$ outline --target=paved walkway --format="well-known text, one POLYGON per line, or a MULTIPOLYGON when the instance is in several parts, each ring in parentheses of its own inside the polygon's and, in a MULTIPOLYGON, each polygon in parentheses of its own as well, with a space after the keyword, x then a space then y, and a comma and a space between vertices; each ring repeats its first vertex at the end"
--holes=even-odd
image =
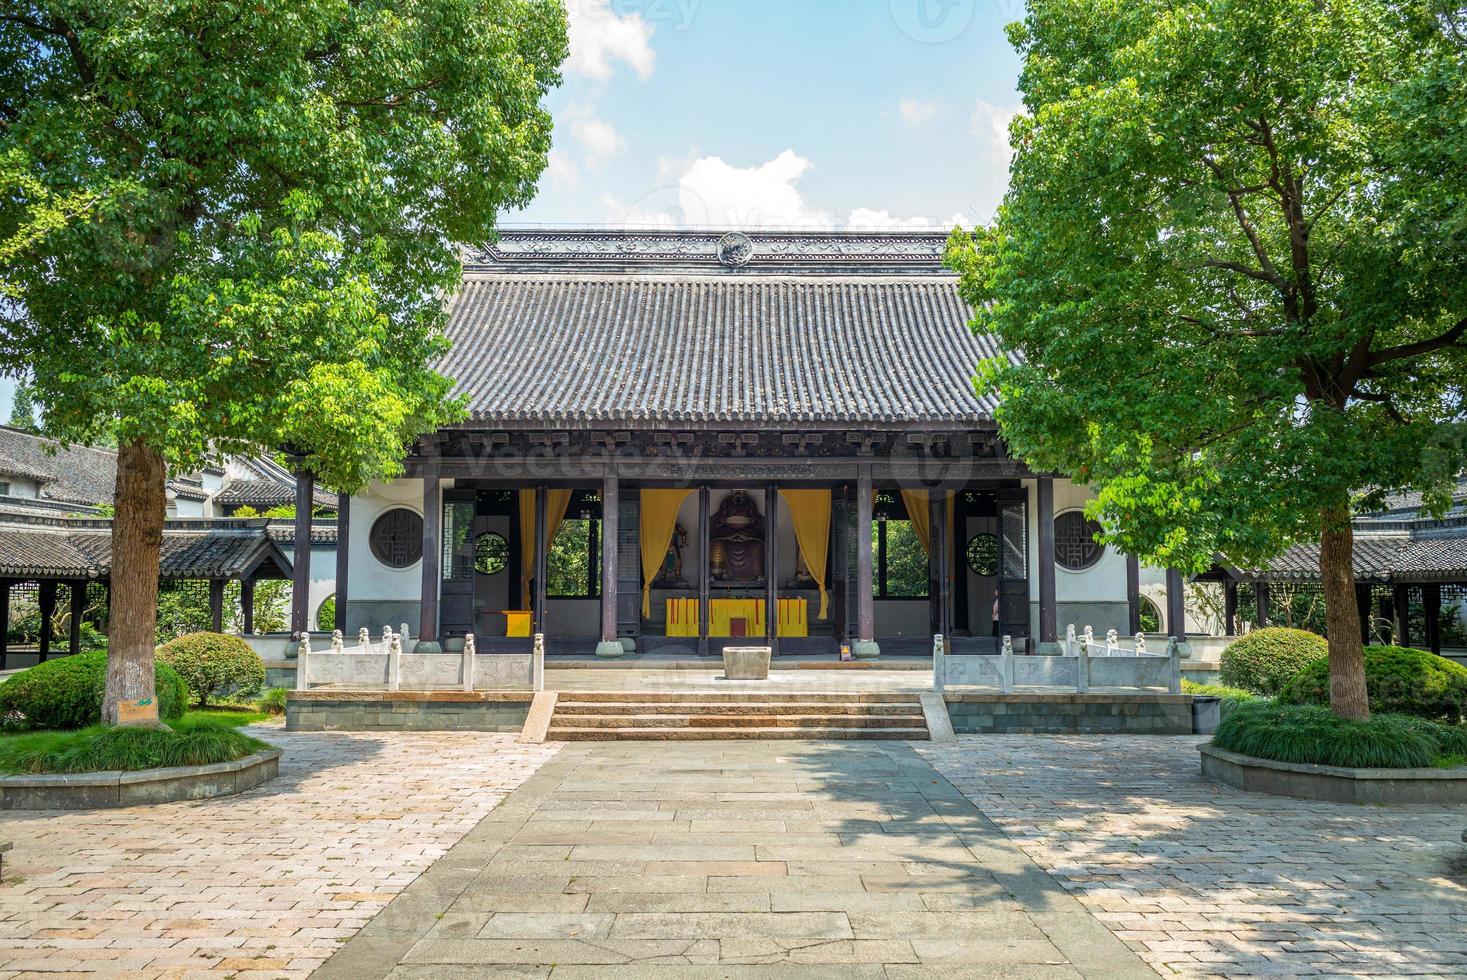
POLYGON ((1163 974, 1197 977, 1413 975, 1467 977, 1467 849, 1460 841, 1467 817, 1461 808, 1413 806, 1371 807, 1307 802, 1233 790, 1200 780, 1195 737, 981 736, 916 749, 962 790, 1035 861, 1163 974))
POLYGON ((381 913, 315 975, 320 980, 353 980, 463 977, 730 978, 780 976, 808 978, 1145 977, 1152 971, 904 743, 672 742, 568 745, 381 913))
POLYGON ((240 796, 200 802, 81 812, 34 811, 0 813, 0 838, 13 841, 0 890, 0 978, 96 975, 138 978, 171 977, 304 978, 485 816, 506 795, 556 752, 556 746, 517 745, 513 736, 488 734, 303 734, 262 726, 248 731, 285 749, 279 778, 240 796))

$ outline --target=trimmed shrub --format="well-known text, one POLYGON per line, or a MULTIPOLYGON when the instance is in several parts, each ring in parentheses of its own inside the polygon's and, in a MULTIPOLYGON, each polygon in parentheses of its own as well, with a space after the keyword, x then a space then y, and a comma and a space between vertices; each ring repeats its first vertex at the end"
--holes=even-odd
POLYGON ((1220 679, 1222 684, 1271 697, 1277 695, 1285 683, 1298 671, 1319 657, 1327 656, 1328 648, 1325 638, 1306 631, 1279 627, 1270 627, 1255 631, 1231 644, 1222 654, 1220 664, 1220 679))
MULTIPOLYGON (((1467 714, 1467 668, 1427 651, 1393 646, 1367 646, 1364 652, 1366 681, 1371 712, 1406 714, 1459 725, 1467 714)), ((1328 658, 1320 658, 1306 665, 1281 690, 1279 697, 1283 703, 1329 705, 1330 698, 1328 658)))
MULTIPOLYGON (((106 651, 93 651, 44 662, 19 673, 0 685, 0 714, 16 727, 27 729, 76 729, 99 724, 106 680, 107 656, 106 651)), ((155 686, 160 719, 166 721, 181 718, 187 703, 187 689, 178 674, 166 664, 157 661, 155 665, 155 686)))
POLYGON ((1236 704, 1221 721, 1212 743, 1218 748, 1257 758, 1288 762, 1359 768, 1425 768, 1443 757, 1461 754, 1463 739, 1459 730, 1410 716, 1382 714, 1363 722, 1340 718, 1327 708, 1314 705, 1285 705, 1258 700, 1236 704))
POLYGON ((206 707, 211 697, 216 699, 239 689, 256 689, 264 683, 265 671, 263 662, 246 641, 237 636, 211 633, 192 633, 177 638, 158 648, 157 655, 180 674, 199 707, 206 707))
POLYGON ((270 688, 259 700, 258 705, 259 710, 273 716, 280 716, 285 714, 286 706, 286 689, 282 687, 270 688))

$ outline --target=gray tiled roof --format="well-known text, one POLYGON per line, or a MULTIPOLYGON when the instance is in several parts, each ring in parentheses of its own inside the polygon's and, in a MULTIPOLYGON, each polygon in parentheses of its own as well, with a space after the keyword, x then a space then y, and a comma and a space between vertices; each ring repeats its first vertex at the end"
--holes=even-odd
MULTIPOLYGON (((263 577, 287 577, 292 567, 269 534, 265 521, 178 520, 166 522, 161 556, 160 577, 164 579, 237 578, 256 567, 263 577)), ((45 577, 64 578, 105 578, 111 573, 111 531, 108 521, 9 517, 0 519, 0 576, 11 578, 45 577)))
POLYGON ((111 451, 81 446, 64 447, 54 441, 33 435, 7 426, 0 426, 0 473, 10 473, 37 480, 43 484, 40 492, 43 497, 64 502, 92 505, 111 501, 115 487, 116 455, 111 451))
MULTIPOLYGON (((312 546, 323 545, 335 545, 338 541, 338 525, 334 519, 313 518, 311 530, 311 542, 312 546)), ((295 541, 295 529, 293 521, 281 519, 270 519, 268 531, 272 539, 283 546, 288 545, 293 546, 295 541)))
POLYGON ((968 330, 969 311, 950 278, 770 278, 531 277, 515 276, 468 277, 450 305, 447 332, 453 349, 438 365, 468 398, 471 423, 568 427, 616 424, 653 427, 768 424, 990 425, 995 401, 975 394, 971 380, 978 361, 998 354, 991 339, 968 330))

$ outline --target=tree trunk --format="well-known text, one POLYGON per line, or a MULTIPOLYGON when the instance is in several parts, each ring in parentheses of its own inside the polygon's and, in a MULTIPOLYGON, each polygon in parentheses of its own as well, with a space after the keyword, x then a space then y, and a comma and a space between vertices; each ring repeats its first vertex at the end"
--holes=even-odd
POLYGON ((1343 718, 1364 720, 1370 717, 1363 656, 1362 632, 1353 573, 1353 532, 1348 505, 1340 505, 1327 509, 1322 515, 1320 569, 1325 602, 1328 640, 1331 709, 1343 718))
POLYGON ((154 653, 160 557, 166 508, 165 469, 162 455, 139 441, 121 446, 118 454, 112 537, 112 595, 107 676, 103 708, 103 724, 113 725, 119 722, 119 702, 155 699, 154 653))

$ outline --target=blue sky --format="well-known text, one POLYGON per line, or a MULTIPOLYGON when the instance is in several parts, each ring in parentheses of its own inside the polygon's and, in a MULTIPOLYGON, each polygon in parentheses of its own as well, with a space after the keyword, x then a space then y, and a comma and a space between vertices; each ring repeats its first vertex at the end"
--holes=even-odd
MULTIPOLYGON (((939 227, 986 222, 1007 182, 1006 125, 1017 106, 1018 57, 1007 43, 1003 26, 1022 17, 1021 0, 566 0, 571 20, 571 48, 563 86, 549 97, 556 125, 552 160, 535 201, 524 211, 505 216, 505 224, 763 227, 939 227)), ((0 422, 8 417, 14 382, 0 378, 0 422)))

